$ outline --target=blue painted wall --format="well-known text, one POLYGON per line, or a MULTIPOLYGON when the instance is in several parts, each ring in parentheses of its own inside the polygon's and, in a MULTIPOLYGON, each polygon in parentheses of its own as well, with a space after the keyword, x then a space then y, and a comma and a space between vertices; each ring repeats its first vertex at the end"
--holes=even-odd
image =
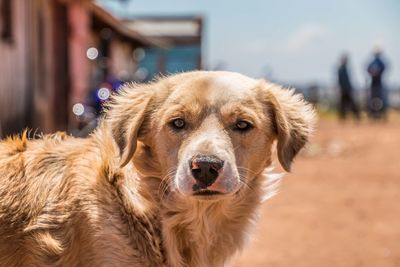
POLYGON ((186 71, 195 70, 200 68, 199 63, 199 59, 201 55, 201 48, 198 46, 178 46, 167 49, 163 49, 153 48, 145 50, 145 56, 143 60, 139 63, 139 67, 147 69, 148 75, 145 80, 150 80, 161 72, 162 74, 166 74, 186 71), (162 63, 160 62, 165 61, 162 63))

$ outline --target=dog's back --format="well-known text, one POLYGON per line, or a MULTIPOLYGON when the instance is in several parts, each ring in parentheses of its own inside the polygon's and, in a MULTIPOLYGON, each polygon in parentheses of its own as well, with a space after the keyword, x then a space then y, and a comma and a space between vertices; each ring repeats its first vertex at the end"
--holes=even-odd
POLYGON ((76 238, 78 233, 70 233, 63 232, 74 208, 78 208, 78 202, 69 191, 77 189, 72 185, 73 181, 69 176, 74 175, 66 170, 70 164, 74 164, 73 154, 78 152, 75 145, 76 141, 61 134, 57 134, 42 139, 30 140, 24 135, 6 140, 0 143, 0 264, 6 266, 21 266, 29 264, 35 265, 46 264, 42 259, 47 259, 47 264, 51 265, 58 256, 63 253, 67 244, 62 242, 69 233, 71 238, 76 238))
POLYGON ((25 135, 19 138, 10 138, 0 144, 0 266, 96 266, 121 261, 132 262, 132 256, 136 253, 130 246, 125 228, 120 225, 120 218, 121 209, 111 186, 107 181, 106 173, 107 166, 103 166, 101 152, 95 138, 77 139, 60 134, 57 134, 29 141, 25 135), (122 254, 113 254, 113 248, 127 247, 122 254))

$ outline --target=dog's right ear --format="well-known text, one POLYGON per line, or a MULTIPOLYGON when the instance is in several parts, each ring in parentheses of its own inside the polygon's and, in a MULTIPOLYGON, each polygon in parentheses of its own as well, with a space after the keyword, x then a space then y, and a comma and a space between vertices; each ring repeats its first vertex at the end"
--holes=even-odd
POLYGON ((106 106, 107 110, 105 118, 106 124, 110 127, 112 135, 120 151, 121 167, 125 166, 132 158, 136 149, 138 136, 142 132, 145 121, 149 116, 149 106, 154 92, 150 85, 138 85, 130 84, 124 86, 117 95, 114 95, 111 100, 106 106))

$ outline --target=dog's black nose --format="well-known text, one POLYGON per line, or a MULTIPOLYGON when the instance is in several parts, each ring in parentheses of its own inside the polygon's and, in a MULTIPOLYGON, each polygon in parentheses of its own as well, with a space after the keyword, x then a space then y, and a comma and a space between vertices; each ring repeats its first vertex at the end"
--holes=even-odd
POLYGON ((223 167, 224 161, 216 157, 212 156, 196 156, 189 161, 189 165, 193 176, 197 182, 199 187, 204 189, 213 184, 217 178, 219 174, 219 170, 223 167))

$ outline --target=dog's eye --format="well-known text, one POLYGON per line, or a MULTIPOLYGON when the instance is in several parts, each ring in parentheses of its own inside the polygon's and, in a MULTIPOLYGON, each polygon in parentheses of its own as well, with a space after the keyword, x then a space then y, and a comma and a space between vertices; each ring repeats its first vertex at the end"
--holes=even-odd
POLYGON ((170 123, 171 127, 177 130, 184 129, 186 127, 186 123, 184 119, 179 118, 172 120, 170 123))
POLYGON ((242 132, 245 132, 253 128, 253 125, 249 122, 242 120, 238 120, 240 121, 237 121, 234 127, 234 130, 242 132))

